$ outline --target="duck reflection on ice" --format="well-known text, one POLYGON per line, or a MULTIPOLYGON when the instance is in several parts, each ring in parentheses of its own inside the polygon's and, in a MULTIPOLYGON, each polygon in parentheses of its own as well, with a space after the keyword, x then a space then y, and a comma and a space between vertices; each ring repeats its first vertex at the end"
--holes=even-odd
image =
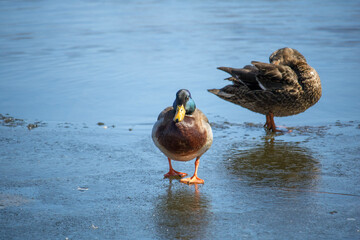
POLYGON ((274 187, 297 188, 310 188, 310 189, 316 185, 320 170, 320 164, 317 159, 313 157, 309 149, 302 147, 297 143, 292 143, 266 139, 264 142, 240 143, 239 146, 233 146, 228 156, 227 157, 229 165, 227 166, 230 172, 236 175, 241 179, 247 181, 251 184, 274 187))
POLYGON ((207 227, 209 224, 211 217, 209 210, 209 202, 203 194, 199 192, 197 184, 193 186, 173 186, 171 181, 168 189, 167 189, 166 194, 159 196, 154 215, 158 234, 163 238, 170 239, 184 239, 205 238, 206 236, 207 227))

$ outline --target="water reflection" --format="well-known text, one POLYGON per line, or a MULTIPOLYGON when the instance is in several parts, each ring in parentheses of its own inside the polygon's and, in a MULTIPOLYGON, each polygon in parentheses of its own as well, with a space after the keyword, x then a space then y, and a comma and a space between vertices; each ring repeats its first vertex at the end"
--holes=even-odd
POLYGON ((172 189, 176 186, 172 186, 171 182, 165 194, 160 196, 156 201, 155 216, 157 231, 161 238, 172 239, 190 239, 199 238, 201 239, 206 237, 206 231, 211 218, 209 210, 209 200, 201 193, 200 193, 196 184, 189 186, 185 186, 181 185, 180 188, 172 189))
POLYGON ((313 157, 313 156, 309 149, 300 146, 296 143, 284 142, 266 139, 264 142, 258 143, 253 147, 248 146, 250 143, 242 143, 248 148, 244 150, 244 146, 234 146, 227 157, 229 163, 228 168, 231 173, 236 175, 241 179, 247 181, 251 184, 266 186, 292 188, 311 188, 316 185, 320 170, 320 165, 317 159, 313 157))

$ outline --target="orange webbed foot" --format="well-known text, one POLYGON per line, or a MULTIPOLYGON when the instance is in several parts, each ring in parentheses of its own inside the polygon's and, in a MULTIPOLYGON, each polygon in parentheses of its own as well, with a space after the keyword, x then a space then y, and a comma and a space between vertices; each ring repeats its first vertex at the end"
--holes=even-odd
POLYGON ((170 157, 169 159, 168 157, 169 168, 169 172, 165 174, 164 173, 164 178, 175 177, 182 177, 180 178, 187 176, 187 174, 182 172, 175 171, 172 166, 171 161, 170 157))
POLYGON ((204 184, 204 180, 199 178, 198 177, 194 175, 194 176, 187 178, 181 179, 180 182, 188 184, 204 184))
POLYGON ((269 112, 266 116, 266 122, 264 126, 267 130, 272 132, 275 133, 289 133, 293 131, 291 130, 289 130, 285 127, 281 126, 280 128, 284 128, 286 130, 278 129, 276 126, 274 120, 274 114, 271 112, 269 112))
POLYGON ((187 176, 187 173, 180 172, 176 171, 173 169, 171 169, 168 173, 164 174, 164 178, 175 177, 182 177, 180 178, 187 176))
POLYGON ((204 184, 204 180, 197 177, 197 174, 200 158, 201 157, 197 157, 195 163, 195 171, 193 176, 189 178, 185 178, 180 180, 180 182, 190 184, 204 184))

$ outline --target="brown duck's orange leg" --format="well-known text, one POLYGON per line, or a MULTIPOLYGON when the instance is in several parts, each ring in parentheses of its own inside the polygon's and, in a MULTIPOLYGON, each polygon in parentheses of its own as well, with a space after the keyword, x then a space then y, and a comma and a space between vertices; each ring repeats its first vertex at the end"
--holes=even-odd
POLYGON ((274 114, 272 112, 268 112, 270 113, 266 114, 266 122, 264 126, 265 127, 270 131, 271 130, 273 132, 281 132, 281 131, 276 129, 276 126, 274 120, 274 114))
POLYGON ((169 172, 165 174, 164 173, 164 178, 167 178, 175 176, 183 177, 187 175, 188 174, 176 171, 172 168, 171 160, 172 159, 168 158, 169 166, 169 172))
POLYGON ((204 184, 204 180, 197 177, 198 166, 200 161, 200 157, 197 157, 195 163, 195 171, 193 176, 188 178, 181 179, 180 182, 190 184, 204 184))
POLYGON ((269 114, 270 113, 266 114, 266 123, 264 124, 264 128, 265 127, 269 130, 271 120, 270 122, 270 118, 269 114))

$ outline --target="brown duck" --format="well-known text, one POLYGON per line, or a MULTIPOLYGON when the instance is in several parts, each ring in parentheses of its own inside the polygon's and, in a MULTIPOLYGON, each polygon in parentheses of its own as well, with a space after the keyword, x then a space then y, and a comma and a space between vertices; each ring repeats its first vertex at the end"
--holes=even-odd
POLYGON ((291 48, 282 48, 272 53, 269 59, 271 63, 265 63, 254 61, 242 68, 218 67, 232 76, 226 79, 232 81, 233 84, 228 85, 221 89, 209 89, 208 91, 227 101, 234 103, 255 112, 266 115, 266 122, 264 126, 269 130, 277 131, 274 120, 274 116, 288 116, 298 114, 305 111, 319 101, 322 93, 320 78, 315 69, 308 65, 304 56, 296 50, 291 48))

